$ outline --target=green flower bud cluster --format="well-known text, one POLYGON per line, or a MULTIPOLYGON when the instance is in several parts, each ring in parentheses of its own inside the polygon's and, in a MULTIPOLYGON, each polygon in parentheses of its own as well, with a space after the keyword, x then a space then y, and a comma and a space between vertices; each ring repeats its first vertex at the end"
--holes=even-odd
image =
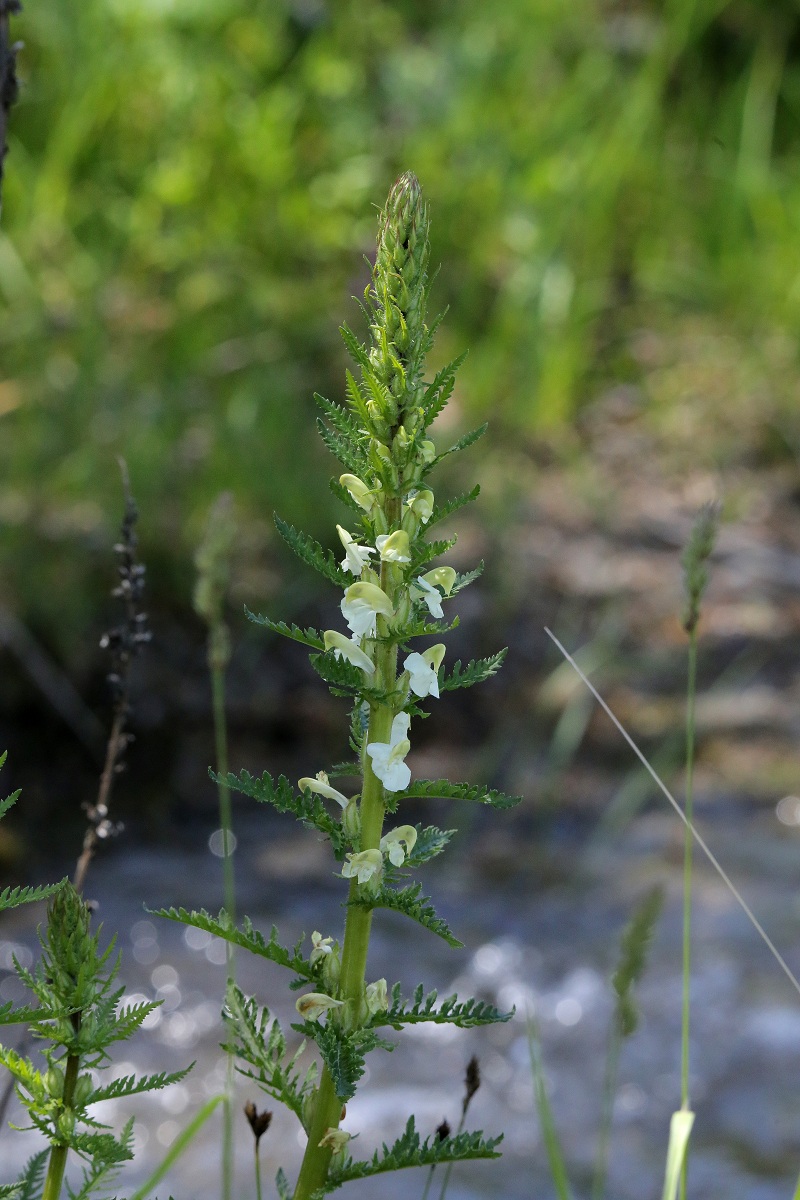
POLYGON ((396 404, 396 413, 402 418, 412 409, 418 397, 424 359, 429 343, 427 329, 424 322, 427 296, 427 268, 429 256, 429 219, 419 182, 413 173, 407 171, 394 183, 381 218, 376 260, 368 296, 372 314, 371 332, 374 345, 369 358, 377 379, 390 393, 396 404))

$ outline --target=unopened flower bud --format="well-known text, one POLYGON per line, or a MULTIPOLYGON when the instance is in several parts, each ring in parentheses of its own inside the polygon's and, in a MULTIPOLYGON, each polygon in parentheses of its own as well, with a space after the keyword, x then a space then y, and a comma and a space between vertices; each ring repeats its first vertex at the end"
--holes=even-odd
POLYGON ((64 1084, 64 1073, 60 1068, 54 1067, 50 1067, 44 1077, 45 1088, 49 1096, 55 1099, 59 1099, 63 1096, 64 1084))
POLYGON ((94 1090, 94 1084, 90 1075, 86 1074, 82 1074, 78 1079, 76 1083, 73 1095, 73 1104, 76 1109, 81 1109, 87 1104, 94 1090))

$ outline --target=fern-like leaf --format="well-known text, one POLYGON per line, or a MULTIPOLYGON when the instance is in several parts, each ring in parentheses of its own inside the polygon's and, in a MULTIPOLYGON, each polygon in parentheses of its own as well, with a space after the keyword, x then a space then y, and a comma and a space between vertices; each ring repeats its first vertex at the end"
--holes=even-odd
POLYGON ((266 1094, 283 1103, 304 1123, 304 1106, 307 1096, 314 1089, 318 1067, 314 1063, 303 1076, 295 1067, 305 1048, 304 1041, 292 1055, 287 1057, 286 1041, 278 1022, 273 1019, 268 1008, 259 1008, 254 999, 245 996, 235 984, 229 984, 224 1015, 229 1036, 223 1048, 248 1064, 249 1069, 237 1067, 239 1073, 255 1082, 266 1094))
POLYGON ((0 1196, 5 1200, 34 1200, 41 1195, 45 1172, 49 1157, 50 1149, 44 1149, 31 1157, 26 1164, 17 1182, 0 1189, 0 1196))
POLYGON ((414 556, 410 565, 407 570, 409 579, 418 574, 421 567, 436 558, 440 557, 455 546, 457 539, 455 535, 447 539, 436 540, 423 544, 414 556))
POLYGON ((332 551, 325 551, 317 540, 307 534, 295 529, 292 525, 286 522, 276 514, 274 518, 277 530, 281 536, 298 557, 338 587, 343 588, 348 586, 349 580, 340 568, 332 551))
POLYGON ((345 322, 340 327, 340 333, 347 349, 354 361, 365 370, 369 371, 371 367, 368 353, 366 348, 352 331, 345 322))
POLYGON ((370 1028, 362 1028, 347 1032, 337 1025, 327 1023, 323 1025, 313 1022, 306 1022, 291 1026, 316 1042, 323 1060, 329 1071, 337 1097, 346 1103, 355 1094, 359 1080, 364 1074, 366 1053, 379 1046, 389 1050, 394 1050, 394 1044, 381 1038, 370 1028))
POLYGON ((329 689, 334 696, 355 699, 361 698, 372 700, 377 703, 386 703, 389 699, 389 693, 369 686, 365 681, 370 678, 360 668, 345 660, 336 657, 335 652, 331 652, 309 655, 312 666, 317 673, 328 685, 329 689))
POLYGON ((366 908, 385 908, 405 915, 443 939, 453 948, 462 948, 463 944, 452 932, 446 922, 438 916, 429 898, 421 894, 421 884, 415 883, 402 888, 397 888, 385 885, 373 896, 361 896, 347 903, 366 908))
MULTIPOLYGON (((347 471, 362 477, 368 467, 368 461, 360 450, 357 441, 352 441, 350 436, 343 435, 336 430, 328 427, 321 418, 317 419, 317 427, 319 435, 329 451, 347 471)), ((345 414, 341 413, 344 419, 349 420, 345 414)))
POLYGON ((472 660, 463 668, 460 660, 456 661, 448 676, 442 668, 439 679, 440 692, 471 687, 495 675, 502 665, 507 653, 507 647, 494 655, 484 659, 472 660))
POLYGON ((7 887, 0 894, 0 912, 28 903, 39 901, 52 895, 62 884, 58 884, 33 887, 7 887))
POLYGON ((422 828, 417 826, 417 838, 413 850, 406 857, 404 866, 412 868, 422 865, 442 853, 456 830, 442 830, 434 826, 422 828))
POLYGON ((443 367, 436 375, 424 393, 421 406, 424 412, 424 424, 427 428, 448 403, 454 389, 456 372, 466 359, 468 351, 465 351, 454 360, 443 367))
POLYGON ((435 524, 445 519, 454 513, 477 499, 480 493, 480 485, 476 485, 470 492, 462 494, 449 500, 440 506, 436 505, 427 526, 428 530, 435 524))
POLYGON ((316 650, 324 651, 324 644, 323 635, 314 628, 303 629, 295 624, 289 625, 283 621, 276 622, 263 615, 254 613, 245 605, 246 618, 255 624, 263 626, 278 634, 316 650))
POLYGON ((435 1133, 422 1141, 415 1127, 415 1121, 413 1115, 408 1121, 404 1134, 389 1147, 384 1142, 381 1151, 376 1151, 371 1160, 355 1161, 349 1156, 340 1166, 335 1165, 331 1168, 321 1192, 330 1193, 350 1181, 410 1167, 431 1166, 444 1163, 478 1159, 492 1159, 501 1157, 495 1148, 502 1140, 502 1136, 484 1139, 482 1132, 464 1132, 456 1136, 442 1139, 435 1133))
POLYGON ((320 796, 311 792, 297 793, 287 778, 281 774, 276 783, 267 771, 257 779, 244 769, 238 776, 231 773, 224 777, 217 776, 214 772, 209 772, 214 782, 223 782, 233 790, 246 795, 260 802, 271 804, 280 813, 292 812, 308 827, 316 829, 329 838, 335 855, 340 860, 344 855, 347 844, 342 825, 328 813, 320 796))
POLYGON ((234 926, 224 909, 216 918, 204 910, 189 911, 183 908, 151 910, 154 915, 202 930, 240 947, 257 956, 267 959, 292 971, 302 979, 311 982, 316 981, 316 973, 308 960, 301 954, 302 937, 290 951, 279 943, 276 926, 272 926, 269 939, 254 928, 249 918, 245 917, 241 928, 234 926))
POLYGON ((404 1025, 431 1022, 441 1024, 451 1024, 464 1028, 507 1022, 513 1017, 514 1012, 502 1012, 491 1005, 473 998, 461 1002, 455 994, 444 999, 437 1005, 438 994, 435 989, 425 995, 423 985, 418 985, 411 1001, 404 1001, 401 996, 401 986, 398 982, 391 990, 391 1002, 388 1010, 375 1014, 369 1023, 373 1027, 388 1025, 398 1030, 404 1025))
POLYGON ((445 779, 440 780, 415 780, 400 794, 400 798, 415 799, 440 798, 470 801, 489 805, 497 809, 508 809, 521 802, 522 796, 509 796, 481 784, 453 783, 445 779))
POLYGON ((139 1076, 133 1075, 125 1076, 116 1079, 106 1086, 100 1087, 92 1093, 89 1103, 93 1104, 103 1100, 117 1099, 141 1093, 159 1090, 183 1080, 195 1064, 193 1063, 188 1067, 173 1073, 162 1072, 157 1074, 139 1076))
POLYGON ((462 574, 458 574, 449 594, 452 597, 459 593, 476 580, 482 575, 484 568, 484 564, 482 560, 475 569, 462 574))
POLYGON ((429 469, 448 456, 459 452, 468 448, 474 444, 484 435, 488 428, 488 422, 466 434, 435 459, 434 462, 429 469))

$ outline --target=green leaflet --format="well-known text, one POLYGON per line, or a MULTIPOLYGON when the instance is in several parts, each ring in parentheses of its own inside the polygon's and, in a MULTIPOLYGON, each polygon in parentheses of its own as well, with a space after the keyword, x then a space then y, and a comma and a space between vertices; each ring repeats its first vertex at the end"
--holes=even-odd
POLYGON ((0 1025, 27 1024, 33 1021, 42 1021, 56 1019, 58 1014, 53 1011, 44 1010, 40 1007, 35 1008, 26 1006, 14 1010, 12 1001, 0 1006, 0 1025))
POLYGON ((452 1024, 464 1028, 506 1022, 514 1016, 513 1012, 502 1013, 490 1004, 471 998, 460 1002, 455 994, 443 999, 436 1008, 438 993, 434 988, 425 996, 423 984, 418 985, 411 1001, 403 1001, 401 994, 401 986, 398 982, 391 990, 391 1002, 388 1010, 374 1015, 371 1021, 372 1026, 390 1025, 399 1031, 403 1025, 427 1022, 442 1024, 452 1024))
POLYGON ((338 1025, 330 1023, 305 1022, 301 1024, 293 1024, 292 1028, 315 1041, 325 1064, 329 1070, 337 1096, 345 1103, 356 1093, 358 1081, 363 1075, 365 1067, 365 1054, 379 1046, 390 1051, 394 1049, 394 1044, 383 1039, 370 1028, 361 1028, 347 1033, 338 1025))
POLYGON ((186 1077, 195 1064, 193 1062, 188 1068, 172 1073, 161 1072, 157 1074, 141 1076, 130 1075, 116 1079, 106 1086, 97 1088, 92 1094, 88 1102, 93 1104, 104 1100, 121 1098, 144 1092, 157 1091, 180 1081, 186 1077))
POLYGON ((26 1164, 17 1182, 0 1189, 0 1196, 5 1200, 33 1200, 41 1194, 48 1157, 50 1151, 45 1149, 32 1156, 26 1164))
POLYGON ((294 947, 290 950, 282 946, 278 940, 277 929, 273 924, 269 940, 254 928, 249 918, 245 916, 241 930, 232 924, 223 909, 217 919, 204 910, 190 912, 184 908, 149 910, 151 914, 208 932, 263 958, 267 959, 292 971, 302 979, 309 982, 316 982, 316 972, 308 960, 300 952, 304 937, 300 938, 294 947))
POLYGON ((372 700, 379 703, 386 703, 389 698, 389 693, 367 686, 365 682, 369 677, 360 668, 343 659, 337 658, 334 651, 324 653, 309 655, 312 667, 328 685, 331 692, 334 696, 352 699, 361 698, 372 700))
POLYGON ((398 793, 398 798, 442 798, 471 801, 486 804, 498 809, 508 809, 521 802, 522 796, 509 796, 480 784, 454 783, 442 778, 442 780, 414 780, 402 793, 398 793))
POLYGON ((466 1132, 440 1140, 435 1133, 421 1142, 413 1116, 408 1120, 404 1133, 389 1147, 384 1143, 381 1152, 376 1151, 371 1160, 355 1161, 348 1156, 341 1166, 332 1166, 325 1185, 320 1194, 330 1193, 349 1181, 400 1169, 475 1159, 491 1159, 501 1157, 495 1148, 502 1140, 502 1136, 484 1139, 481 1132, 470 1133, 466 1132))
POLYGON ((445 407, 453 393, 456 373, 467 357, 469 351, 464 351, 461 355, 443 367, 435 376, 433 381, 427 388, 422 399, 422 407, 424 411, 424 422, 426 429, 445 407))
POLYGON ((507 654, 507 647, 494 655, 484 659, 472 660, 463 669, 460 659, 455 662, 449 675, 445 675, 444 668, 441 668, 439 683, 440 692, 471 687, 489 678, 498 672, 507 654))
POLYGON ((488 428, 488 421, 479 427, 466 434, 435 459, 433 466, 448 456, 466 449, 474 444, 484 435, 488 428))
POLYGON ((417 840, 411 853, 406 856, 403 867, 413 868, 421 865, 443 852, 456 830, 442 830, 434 826, 426 827, 415 826, 417 833, 417 840))
POLYGON ((253 998, 246 997, 236 985, 229 983, 224 1014, 230 1036, 223 1048, 244 1060, 253 1070, 237 1068, 242 1075, 253 1080, 267 1094, 286 1105, 304 1123, 304 1104, 316 1083, 317 1067, 314 1062, 303 1075, 295 1068, 307 1044, 303 1041, 293 1055, 287 1056, 286 1040, 278 1022, 273 1019, 267 1007, 259 1007, 253 998))
MULTIPOLYGON (((367 459, 360 450, 357 442, 350 441, 350 437, 328 427, 322 419, 317 419, 317 428, 320 437, 328 449, 346 470, 361 477, 368 468, 369 464, 367 459)), ((348 420, 346 414, 342 413, 343 419, 348 420)))
POLYGON ((7 887, 0 894, 0 912, 19 906, 26 903, 35 902, 51 896, 65 881, 57 884, 34 887, 7 887))
POLYGON ((301 559, 339 588, 346 588, 350 582, 338 565, 332 550, 325 551, 313 537, 296 529, 276 514, 274 518, 277 530, 283 539, 297 555, 301 559))
POLYGON ((365 370, 370 371, 370 363, 368 353, 366 348, 352 331, 345 322, 340 327, 340 333, 347 349, 354 361, 365 370))
POLYGON ((484 564, 482 560, 476 568, 463 574, 458 574, 450 592, 450 597, 454 596, 463 590, 482 575, 484 568, 484 564))
POLYGON ((468 504, 476 500, 480 493, 480 485, 476 485, 471 491, 458 496, 451 499, 440 506, 436 505, 426 528, 429 529, 435 524, 451 515, 468 504))
MULTIPOLYGON (((292 812, 307 825, 329 837, 336 857, 341 860, 348 846, 340 823, 329 815, 320 795, 306 792, 299 794, 285 776, 281 775, 276 783, 266 771, 257 779, 244 769, 237 777, 231 771, 222 781, 232 789, 264 803, 269 803, 280 813, 292 812)), ((217 783, 221 779, 211 770, 210 777, 217 783)))
POLYGON ((443 939, 453 948, 463 948, 463 943, 456 938, 445 921, 438 916, 429 898, 421 894, 421 884, 415 883, 402 888, 396 888, 384 885, 376 895, 360 897, 348 903, 367 908, 383 908, 402 913, 443 939))
POLYGON ((295 624, 289 625, 283 621, 276 622, 265 616, 253 613, 245 604, 245 612, 247 619, 255 624, 263 626, 278 634, 307 646, 315 650, 324 651, 324 644, 323 635, 315 629, 311 628, 303 629, 295 624))
POLYGON ((435 558, 440 557, 455 546, 457 539, 455 535, 450 538, 424 543, 419 551, 415 553, 411 563, 407 569, 407 575, 409 579, 419 574, 420 569, 435 558))

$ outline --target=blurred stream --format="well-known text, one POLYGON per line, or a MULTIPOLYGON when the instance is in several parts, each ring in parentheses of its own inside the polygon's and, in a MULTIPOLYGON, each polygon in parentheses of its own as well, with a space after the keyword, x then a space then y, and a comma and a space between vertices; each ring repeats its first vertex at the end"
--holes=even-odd
MULTIPOLYGON (((501 1161, 455 1167, 450 1196, 548 1200, 553 1194, 533 1103, 525 1018, 532 1011, 540 1027, 550 1091, 576 1197, 589 1196, 611 1001, 607 980, 615 962, 618 938, 637 901, 656 880, 666 884, 666 904, 639 996, 643 1021, 621 1057, 608 1195, 620 1200, 660 1197, 668 1123, 679 1096, 680 978, 680 831, 671 813, 657 809, 639 818, 613 849, 587 851, 578 841, 558 849, 573 882, 546 885, 515 858, 486 867, 473 836, 460 852, 426 868, 425 886, 466 947, 457 952, 403 920, 381 912, 375 919, 370 975, 468 997, 473 994, 517 1011, 513 1021, 493 1028, 463 1031, 422 1026, 395 1036, 404 1044, 393 1054, 373 1051, 364 1088, 349 1106, 345 1126, 359 1137, 352 1150, 358 1158, 399 1135, 412 1111, 424 1136, 444 1118, 457 1125, 465 1064, 474 1052, 480 1059, 483 1082, 470 1111, 468 1127, 506 1133, 501 1161)), ((697 862, 692 1033, 692 1098, 697 1113, 690 1178, 691 1194, 704 1200, 789 1200, 800 1165, 800 1001, 717 876, 697 862)), ((219 1012, 225 982, 224 947, 218 940, 146 914, 141 903, 217 908, 221 900, 220 863, 208 850, 138 849, 121 842, 94 863, 89 886, 107 930, 118 930, 126 995, 164 1000, 148 1027, 117 1053, 112 1072, 173 1070, 197 1060, 186 1082, 138 1101, 108 1103, 102 1117, 118 1128, 131 1111, 136 1114, 137 1159, 120 1179, 120 1196, 146 1177, 192 1114, 224 1081, 219 1012)), ((275 921, 285 944, 313 930, 339 935, 342 882, 332 877, 325 847, 261 812, 237 815, 239 904, 263 930, 275 921)), ((738 817, 734 826, 701 806, 699 820, 710 842, 793 967, 798 972, 797 831, 763 810, 738 817)), ((218 1119, 214 1119, 156 1191, 163 1198, 211 1200, 219 1194, 218 1119)), ((240 954, 239 983, 273 1009, 285 1029, 294 1017, 293 998, 278 967, 240 954)), ((34 914, 23 909, 8 915, 0 944, 0 999, 20 999, 10 955, 32 962, 34 914)), ((261 1146, 266 1195, 279 1165, 293 1178, 302 1144, 296 1119, 275 1107, 275 1119, 261 1146)), ((241 1078, 237 1085, 237 1197, 253 1197, 251 1135, 240 1109, 247 1098, 265 1107, 255 1088, 241 1078)), ((361 1197, 421 1196, 425 1176, 404 1173, 348 1186, 361 1197)), ((2 1131, 3 1178, 10 1178, 39 1143, 36 1136, 2 1131)))

